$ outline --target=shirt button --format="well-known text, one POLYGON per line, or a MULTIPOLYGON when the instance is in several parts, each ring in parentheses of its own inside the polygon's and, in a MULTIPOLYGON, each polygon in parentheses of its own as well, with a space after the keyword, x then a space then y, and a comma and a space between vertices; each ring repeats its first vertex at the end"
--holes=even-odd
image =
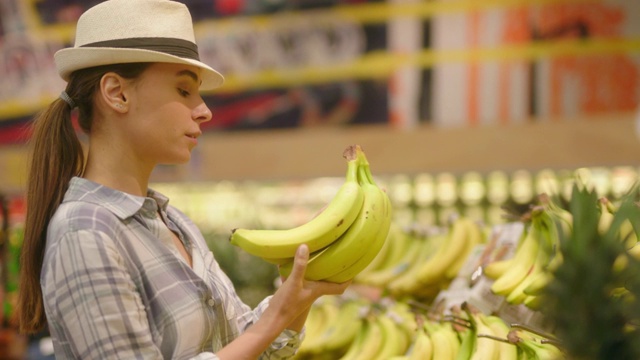
POLYGON ((215 300, 213 298, 209 298, 206 302, 208 306, 213 307, 215 306, 215 300))

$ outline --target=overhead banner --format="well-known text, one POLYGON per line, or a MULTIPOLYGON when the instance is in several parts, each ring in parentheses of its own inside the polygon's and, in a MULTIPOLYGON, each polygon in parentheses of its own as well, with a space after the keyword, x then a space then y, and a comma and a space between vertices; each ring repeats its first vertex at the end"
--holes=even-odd
MULTIPOLYGON (((227 81, 221 89, 203 95, 214 114, 214 120, 205 124, 207 130, 243 130, 309 126, 338 126, 354 124, 383 124, 408 129, 420 123, 429 122, 439 126, 471 126, 482 124, 522 122, 532 119, 633 111, 639 104, 640 34, 640 2, 620 0, 451 0, 430 1, 408 0, 378 1, 352 0, 301 0, 293 2, 281 0, 183 0, 193 15, 201 59, 223 73, 227 81)), ((56 98, 65 85, 56 73, 52 58, 56 51, 73 43, 74 22, 85 9, 99 2, 94 0, 3 0, 0 4, 0 78, 0 143, 21 142, 28 136, 24 128, 34 114, 56 98)))

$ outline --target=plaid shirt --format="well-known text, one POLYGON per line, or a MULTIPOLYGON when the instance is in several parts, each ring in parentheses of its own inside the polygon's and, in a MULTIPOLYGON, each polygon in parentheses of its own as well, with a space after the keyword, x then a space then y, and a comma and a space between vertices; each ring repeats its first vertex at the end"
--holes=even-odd
MULTIPOLYGON (((166 197, 150 189, 147 197, 138 197, 108 188, 82 178, 73 178, 63 201, 49 224, 46 250, 41 278, 45 309, 57 359, 79 358, 84 359, 217 359, 215 352, 229 343, 259 318, 268 304, 269 297, 252 310, 238 298, 231 282, 221 269, 196 226, 182 213, 169 205, 166 197), (167 226, 178 235, 191 255, 193 267, 189 266, 173 244, 167 226)), ((302 333, 286 329, 260 359, 285 359, 293 356, 303 337, 302 333)))

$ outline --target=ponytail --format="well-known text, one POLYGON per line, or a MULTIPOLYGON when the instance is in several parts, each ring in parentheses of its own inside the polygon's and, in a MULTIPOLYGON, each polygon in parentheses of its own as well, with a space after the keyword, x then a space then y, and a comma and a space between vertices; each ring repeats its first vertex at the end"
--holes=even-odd
MULTIPOLYGON (((20 333, 33 333, 43 330, 47 324, 40 281, 46 243, 46 238, 49 222, 63 199, 72 177, 82 175, 85 165, 83 149, 74 129, 71 118, 72 110, 68 102, 62 99, 57 99, 46 109, 37 115, 33 123, 33 131, 31 139, 31 155, 26 197, 27 207, 24 237, 20 260, 20 278, 18 296, 17 317, 20 333)), ((66 92, 78 107, 78 123, 83 131, 90 134, 93 115, 93 97, 99 89, 100 80, 106 72, 114 72, 128 79, 135 79, 151 64, 147 63, 131 63, 110 65, 79 70, 73 73, 67 87, 66 92)))
POLYGON ((45 248, 47 228, 50 220, 63 198, 71 178, 81 174, 84 161, 82 148, 72 124, 70 107, 63 99, 57 99, 45 110, 39 114, 34 121, 32 137, 30 141, 32 146, 26 196, 27 208, 24 237, 20 261, 20 283, 18 306, 20 332, 31 333, 42 330, 46 324, 41 287, 39 282, 45 248))

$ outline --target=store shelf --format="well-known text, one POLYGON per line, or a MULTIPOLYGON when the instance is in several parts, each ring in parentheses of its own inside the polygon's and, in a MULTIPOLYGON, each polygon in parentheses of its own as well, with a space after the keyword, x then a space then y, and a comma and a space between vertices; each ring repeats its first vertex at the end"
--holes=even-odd
POLYGON ((256 132, 212 133, 203 137, 191 164, 181 167, 162 167, 154 175, 154 181, 220 180, 242 180, 246 179, 267 180, 302 179, 325 176, 342 176, 345 170, 341 155, 343 149, 350 144, 360 144, 364 149, 376 174, 412 174, 424 172, 433 173, 446 171, 456 173, 474 170, 484 172, 495 170, 538 169, 571 169, 596 166, 640 165, 640 139, 635 130, 635 114, 617 114, 577 119, 550 119, 517 125, 451 129, 435 128, 425 125, 409 131, 389 128, 385 126, 364 126, 275 130, 256 132))
MULTIPOLYGON (((640 166, 640 138, 636 132, 635 113, 624 113, 572 119, 548 119, 506 126, 481 126, 473 128, 436 128, 426 125, 410 130, 392 129, 384 125, 293 129, 244 132, 214 132, 203 135, 190 163, 182 166, 160 166, 153 175, 153 182, 213 181, 222 180, 280 180, 305 179, 326 176, 343 176, 346 168, 341 157, 342 152, 349 144, 360 144, 365 150, 374 171, 377 175, 426 173, 505 170, 572 169, 580 167, 609 166, 640 166)), ((23 190, 26 170, 26 149, 23 145, 0 148, 0 188, 7 192, 19 192, 23 190)))

